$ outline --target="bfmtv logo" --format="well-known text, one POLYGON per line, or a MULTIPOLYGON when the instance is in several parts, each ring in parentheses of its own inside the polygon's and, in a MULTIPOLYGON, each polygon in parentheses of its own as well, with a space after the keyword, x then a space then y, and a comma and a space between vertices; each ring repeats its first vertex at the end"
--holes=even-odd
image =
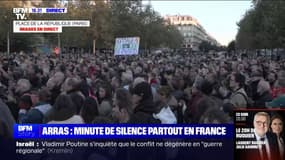
POLYGON ((28 131, 33 131, 33 126, 27 125, 20 125, 22 126, 18 126, 18 130, 19 132, 28 131))

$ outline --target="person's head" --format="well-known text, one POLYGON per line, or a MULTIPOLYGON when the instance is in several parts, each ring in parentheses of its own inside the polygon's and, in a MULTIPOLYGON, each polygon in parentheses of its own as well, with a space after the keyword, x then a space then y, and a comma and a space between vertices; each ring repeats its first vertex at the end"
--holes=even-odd
POLYGON ((36 74, 39 70, 38 66, 37 65, 33 65, 31 64, 27 66, 27 73, 31 75, 32 75, 36 74))
POLYGON ((121 78, 123 84, 128 84, 132 83, 133 79, 133 75, 131 71, 130 70, 126 70, 128 71, 122 73, 121 78))
POLYGON ((99 93, 99 97, 101 100, 106 99, 111 99, 112 97, 112 93, 111 86, 109 84, 105 83, 101 84, 99 87, 99 91, 98 89, 99 93))
POLYGON ((237 71, 244 72, 245 70, 245 68, 243 64, 241 63, 242 64, 238 64, 237 69, 237 71))
POLYGON ((164 103, 167 103, 167 100, 171 98, 171 88, 168 86, 161 86, 157 91, 157 92, 159 96, 159 100, 164 103))
POLYGON ((143 101, 151 99, 152 101, 153 97, 151 89, 151 86, 146 82, 142 82, 138 84, 131 90, 132 94, 133 103, 136 105, 140 104, 143 101))
POLYGON ((199 90, 199 89, 202 83, 203 79, 203 78, 198 76, 197 78, 196 76, 196 78, 192 86, 192 87, 191 91, 192 95, 197 94, 202 92, 199 90))
POLYGON ((258 136, 263 137, 264 137, 267 132, 269 128, 270 118, 269 114, 265 112, 259 112, 255 114, 254 119, 253 126, 254 124, 255 131, 258 136))
POLYGON ((285 87, 285 71, 283 70, 282 70, 278 72, 277 87, 285 87))
POLYGON ((44 88, 40 90, 38 94, 39 100, 41 102, 49 102, 51 99, 51 95, 50 91, 46 88, 44 88))
POLYGON ((60 86, 63 82, 65 77, 63 73, 61 72, 57 72, 48 80, 47 85, 48 89, 52 90, 53 89, 56 87, 60 86))
POLYGON ((31 84, 29 80, 25 79, 19 79, 16 85, 15 89, 15 93, 19 94, 20 95, 24 93, 29 91, 31 88, 31 84))
POLYGON ((121 80, 118 76, 114 76, 111 80, 111 84, 113 89, 116 89, 121 86, 121 80))
POLYGON ((217 108, 212 108, 210 109, 209 109, 204 113, 200 119, 199 123, 211 124, 215 124, 228 123, 230 122, 230 118, 226 113, 221 110, 217 108))
POLYGON ((143 70, 142 69, 140 66, 137 66, 134 70, 134 74, 136 75, 141 74, 143 70))
POLYGON ((144 82, 146 82, 146 81, 143 77, 139 77, 135 78, 132 84, 133 89, 137 84, 144 82))
POLYGON ((95 117, 99 115, 98 109, 98 105, 97 101, 93 98, 91 97, 87 97, 85 100, 81 109, 80 114, 82 117, 85 123, 92 123, 92 121, 93 121, 95 117))
POLYGON ((31 97, 28 95, 25 95, 21 96, 19 100, 18 107, 22 109, 30 109, 32 106, 33 105, 31 97))
POLYGON ((224 113, 228 114, 228 115, 232 120, 234 116, 234 112, 235 106, 231 103, 227 103, 223 104, 222 108, 224 113))
POLYGON ((226 67, 221 67, 219 71, 220 76, 226 76, 228 73, 228 69, 227 71, 226 67))
POLYGON ((271 126, 270 124, 271 131, 279 136, 283 133, 283 119, 280 115, 276 114, 277 115, 272 116, 271 121, 271 126))
POLYGON ((205 79, 202 81, 200 88, 198 89, 203 93, 207 95, 210 95, 212 93, 213 89, 213 84, 209 81, 205 79))
POLYGON ((205 76, 206 80, 213 84, 214 83, 215 83, 217 79, 217 75, 213 72, 209 72, 206 76, 206 78, 205 76))
POLYGON ((232 90, 236 90, 236 89, 244 87, 245 83, 245 78, 242 74, 238 73, 235 73, 230 76, 230 81, 229 85, 232 90))
POLYGON ((76 114, 79 114, 80 111, 84 102, 85 98, 85 96, 81 93, 83 92, 78 91, 76 92, 72 92, 68 94, 71 98, 74 105, 75 105, 76 109, 76 114))
POLYGON ((68 92, 74 90, 79 89, 80 84, 80 80, 76 78, 67 78, 64 82, 61 87, 61 92, 68 92))
POLYGON ((260 66, 256 65, 252 65, 251 70, 251 76, 254 77, 261 77, 262 75, 262 70, 260 66))
POLYGON ((277 73, 276 73, 272 71, 268 74, 267 79, 269 81, 270 85, 274 85, 274 84, 276 81, 278 77, 277 73))
POLYGON ((192 119, 194 123, 198 123, 201 118, 205 113, 207 110, 212 109, 218 109, 217 103, 212 99, 208 97, 205 97, 201 99, 197 105, 197 109, 196 113, 193 117, 193 119, 192 119))
POLYGON ((112 117, 121 123, 124 123, 128 121, 130 115, 132 114, 133 110, 133 105, 131 99, 132 101, 131 93, 130 95, 129 91, 123 88, 118 88, 115 93, 113 98, 113 102, 112 117))
POLYGON ((271 88, 270 89, 270 84, 266 81, 262 80, 260 81, 259 82, 257 88, 257 94, 258 92, 260 96, 261 95, 266 92, 270 92, 271 88))
POLYGON ((58 96, 52 108, 47 115, 48 122, 49 121, 53 120, 56 121, 63 121, 68 119, 74 115, 76 114, 76 108, 72 101, 72 100, 69 95, 64 94, 62 94, 58 96))

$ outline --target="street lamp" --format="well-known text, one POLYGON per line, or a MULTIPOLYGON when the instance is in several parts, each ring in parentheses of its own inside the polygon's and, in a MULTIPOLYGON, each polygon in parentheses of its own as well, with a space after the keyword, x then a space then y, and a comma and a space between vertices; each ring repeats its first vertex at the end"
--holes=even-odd
POLYGON ((7 53, 9 56, 10 52, 10 20, 9 20, 7 15, 4 16, 4 17, 6 21, 8 21, 7 25, 8 23, 7 37, 7 53))

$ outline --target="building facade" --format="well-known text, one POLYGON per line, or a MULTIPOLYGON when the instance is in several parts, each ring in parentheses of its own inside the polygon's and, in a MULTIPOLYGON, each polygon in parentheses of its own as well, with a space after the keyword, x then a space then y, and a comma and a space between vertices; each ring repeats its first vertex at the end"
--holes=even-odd
POLYGON ((190 48, 194 51, 199 51, 199 46, 201 42, 206 41, 212 44, 212 45, 216 45, 219 46, 219 44, 213 37, 209 35, 206 31, 198 22, 194 17, 187 15, 168 15, 164 17, 165 20, 168 24, 175 25, 180 32, 183 36, 184 37, 184 41, 182 45, 181 43, 181 47, 186 48, 190 48))

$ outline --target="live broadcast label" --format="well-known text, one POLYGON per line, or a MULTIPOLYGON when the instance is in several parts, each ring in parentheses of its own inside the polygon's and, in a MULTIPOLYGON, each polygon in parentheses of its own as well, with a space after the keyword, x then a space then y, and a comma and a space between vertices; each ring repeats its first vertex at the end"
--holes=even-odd
POLYGON ((132 125, 128 124, 104 125, 89 125, 91 124, 86 125, 58 124, 53 125, 53 124, 15 124, 14 127, 14 138, 77 138, 129 138, 233 138, 233 125, 229 124, 215 125, 216 124, 202 125, 132 125))

